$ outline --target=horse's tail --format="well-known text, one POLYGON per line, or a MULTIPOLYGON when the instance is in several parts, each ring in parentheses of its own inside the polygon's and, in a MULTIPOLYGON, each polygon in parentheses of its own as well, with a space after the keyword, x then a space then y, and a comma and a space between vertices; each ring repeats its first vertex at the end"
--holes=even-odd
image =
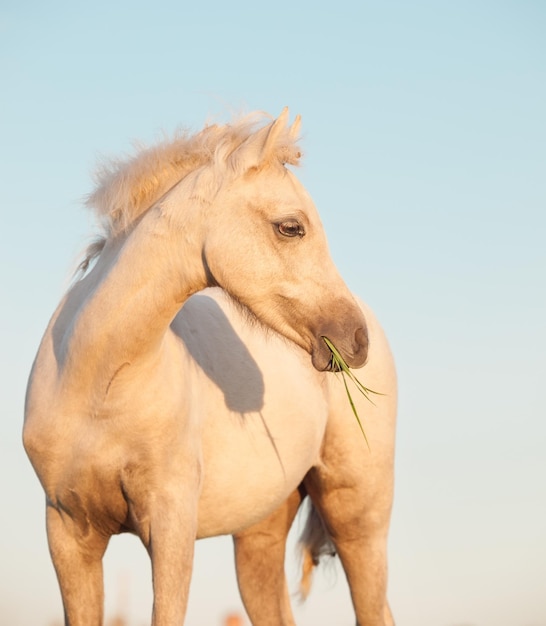
POLYGON ((319 513, 312 502, 309 497, 310 504, 307 519, 298 544, 302 559, 302 576, 300 584, 300 595, 302 599, 306 599, 311 589, 313 571, 315 567, 319 565, 321 558, 325 556, 334 557, 336 554, 334 545, 322 519, 319 513))

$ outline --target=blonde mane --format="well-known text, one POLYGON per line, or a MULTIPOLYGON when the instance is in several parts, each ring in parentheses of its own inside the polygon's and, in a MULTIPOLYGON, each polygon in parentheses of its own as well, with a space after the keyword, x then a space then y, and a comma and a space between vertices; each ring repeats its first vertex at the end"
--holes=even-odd
MULTIPOLYGON (((190 173, 206 165, 223 165, 228 156, 261 127, 271 123, 271 119, 263 113, 253 113, 229 124, 207 126, 199 133, 191 134, 187 131, 181 131, 153 146, 145 147, 137 144, 137 153, 129 157, 102 162, 95 173, 96 188, 87 198, 86 205, 93 209, 103 226, 105 239, 114 237, 124 230, 149 208, 155 204, 166 192, 190 173)), ((296 140, 287 129, 278 139, 273 157, 283 163, 298 164, 301 154, 296 140)), ((86 258, 80 267, 85 270, 92 258, 99 254, 104 242, 102 237, 89 247, 86 258)), ((237 167, 245 167, 243 162, 237 167)))

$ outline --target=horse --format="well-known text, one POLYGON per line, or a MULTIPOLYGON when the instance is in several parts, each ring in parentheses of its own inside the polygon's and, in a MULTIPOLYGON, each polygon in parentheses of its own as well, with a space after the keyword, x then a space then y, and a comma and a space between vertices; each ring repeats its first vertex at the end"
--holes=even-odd
POLYGON ((254 114, 195 133, 185 131, 123 159, 102 164, 96 175, 96 187, 86 200, 102 224, 102 235, 88 248, 79 273, 53 314, 32 365, 26 394, 23 445, 45 492, 48 542, 61 593, 67 626, 101 626, 104 600, 102 559, 112 534, 134 532, 147 549, 152 563, 153 626, 172 626, 184 623, 196 539, 225 534, 233 536, 238 583, 245 608, 254 626, 294 625, 284 571, 285 538, 302 500, 309 495, 312 505, 303 542, 306 589, 321 553, 335 549, 347 575, 358 625, 391 626, 393 621, 386 596, 387 576, 386 544, 392 502, 396 388, 395 368, 387 340, 373 312, 350 292, 330 258, 325 234, 313 200, 288 166, 300 164, 299 115, 291 125, 287 108, 275 119, 254 114), (351 410, 325 338, 330 340, 351 368, 363 367, 366 384, 382 393, 373 403, 354 397, 370 445, 368 449, 351 410))

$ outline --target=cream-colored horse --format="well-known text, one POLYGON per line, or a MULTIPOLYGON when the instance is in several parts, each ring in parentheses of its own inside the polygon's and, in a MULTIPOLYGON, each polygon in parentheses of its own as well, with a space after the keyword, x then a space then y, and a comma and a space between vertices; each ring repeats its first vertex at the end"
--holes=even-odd
POLYGON ((66 623, 72 626, 100 626, 103 612, 102 557, 112 534, 128 531, 136 533, 149 551, 152 563, 154 596, 153 626, 182 625, 185 615, 195 539, 220 534, 234 534, 239 585, 250 619, 257 626, 294 624, 284 578, 285 537, 303 495, 309 494, 317 511, 309 519, 308 563, 315 558, 325 526, 346 569, 359 626, 393 624, 386 600, 386 541, 391 505, 396 387, 389 347, 371 311, 358 305, 332 264, 321 224, 311 198, 285 165, 299 162, 296 140, 299 119, 289 128, 286 109, 279 118, 256 129, 249 119, 226 126, 210 126, 196 136, 184 135, 103 169, 89 202, 104 220, 105 237, 91 247, 82 269, 96 256, 94 267, 72 286, 56 310, 43 339, 32 370, 27 394, 24 445, 46 493, 48 539, 63 598, 66 623), (371 446, 368 451, 348 404, 342 381, 332 372, 324 335, 335 344, 351 367, 367 364, 361 375, 367 385, 387 395, 378 397, 375 405, 357 400, 371 446))

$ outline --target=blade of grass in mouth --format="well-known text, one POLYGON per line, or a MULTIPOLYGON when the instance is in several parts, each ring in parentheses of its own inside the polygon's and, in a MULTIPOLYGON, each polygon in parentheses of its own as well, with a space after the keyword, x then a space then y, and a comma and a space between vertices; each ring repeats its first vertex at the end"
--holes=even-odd
POLYGON ((328 338, 323 336, 322 338, 332 354, 331 360, 332 366, 332 371, 341 373, 344 385, 351 408, 369 449, 370 449, 369 443, 363 426, 357 411, 348 386, 346 376, 353 382, 357 389, 367 400, 374 404, 369 394, 380 395, 385 395, 364 386, 356 377, 350 369, 343 357, 332 342, 328 338))

